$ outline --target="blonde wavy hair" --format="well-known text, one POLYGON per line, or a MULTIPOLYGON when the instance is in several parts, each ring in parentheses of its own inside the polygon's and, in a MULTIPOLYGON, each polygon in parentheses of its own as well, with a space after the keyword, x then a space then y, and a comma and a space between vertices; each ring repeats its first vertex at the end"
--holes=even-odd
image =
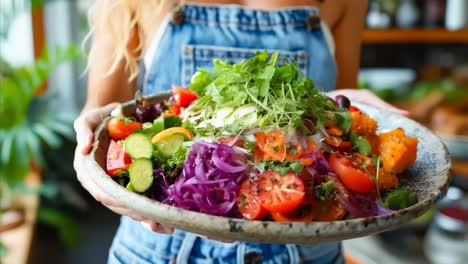
MULTIPOLYGON (((125 64, 125 70, 130 73, 130 80, 135 79, 139 71, 139 61, 141 57, 144 44, 144 39, 148 37, 148 32, 143 32, 141 28, 141 23, 149 24, 157 26, 164 16, 170 11, 181 7, 185 2, 185 0, 96 0, 90 10, 88 15, 90 27, 90 31, 84 42, 88 42, 95 35, 102 35, 112 40, 112 49, 111 65, 106 74, 112 74, 119 66, 123 61, 125 64)), ((103 41, 94 41, 89 51, 88 67, 100 59, 99 54, 103 48, 109 48, 98 45, 103 41)))

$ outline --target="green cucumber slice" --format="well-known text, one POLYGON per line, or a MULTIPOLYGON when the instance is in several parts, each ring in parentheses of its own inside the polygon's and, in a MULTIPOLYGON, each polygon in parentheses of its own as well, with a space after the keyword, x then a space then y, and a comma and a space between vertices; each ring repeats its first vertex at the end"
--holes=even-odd
POLYGON ((136 192, 135 191, 132 186, 130 182, 126 185, 126 189, 132 192, 136 192))
POLYGON ((173 134, 161 140, 156 143, 155 144, 156 148, 161 156, 165 158, 171 158, 179 147, 184 143, 185 137, 183 134, 173 134))
POLYGON ((129 136, 125 139, 124 148, 127 154, 133 159, 145 158, 149 159, 152 157, 153 147, 151 141, 148 137, 143 134, 138 133, 134 133, 129 136))
POLYGON ((153 165, 151 159, 141 158, 133 161, 129 168, 130 182, 129 184, 134 191, 140 193, 144 192, 150 188, 153 182, 153 165))

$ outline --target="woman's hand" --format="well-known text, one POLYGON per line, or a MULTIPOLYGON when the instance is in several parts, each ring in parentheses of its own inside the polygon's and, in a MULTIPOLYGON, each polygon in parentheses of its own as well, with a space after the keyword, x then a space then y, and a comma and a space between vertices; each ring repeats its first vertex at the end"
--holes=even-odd
POLYGON ((93 197, 111 210, 118 214, 128 216, 137 221, 140 221, 147 228, 153 231, 163 233, 172 233, 173 229, 169 227, 166 227, 133 213, 127 208, 111 197, 105 194, 93 181, 89 179, 87 174, 82 173, 79 167, 79 162, 84 156, 88 154, 91 148, 93 140, 93 131, 102 121, 118 104, 116 103, 112 103, 100 108, 99 108, 82 113, 78 119, 74 122, 74 126, 77 136, 77 147, 75 151, 74 165, 75 171, 76 169, 78 179, 82 185, 93 197))
POLYGON ((333 91, 327 93, 327 96, 334 98, 339 95, 343 95, 349 98, 352 102, 356 102, 372 106, 383 109, 402 115, 406 116, 410 116, 410 112, 395 107, 392 105, 384 101, 368 90, 348 89, 341 89, 333 91))

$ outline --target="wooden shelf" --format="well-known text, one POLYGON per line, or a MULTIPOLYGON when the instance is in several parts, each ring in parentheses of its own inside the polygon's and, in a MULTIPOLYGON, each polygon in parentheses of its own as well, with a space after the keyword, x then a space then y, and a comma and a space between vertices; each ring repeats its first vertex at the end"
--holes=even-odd
MULTIPOLYGON (((26 215, 26 221, 22 226, 0 233, 2 242, 4 243, 7 249, 7 253, 4 259, 0 259, 0 263, 11 264, 24 264, 28 263, 33 236, 36 222, 36 216, 39 205, 39 198, 37 194, 28 194, 20 197, 21 203, 24 206, 26 215)), ((26 184, 31 187, 37 187, 40 183, 40 176, 38 171, 32 171, 26 179, 26 184)))
POLYGON ((407 29, 409 30, 392 28, 390 29, 368 29, 363 31, 363 44, 394 44, 417 43, 468 43, 468 29, 464 29, 456 31, 449 31, 443 28, 435 29, 407 29))

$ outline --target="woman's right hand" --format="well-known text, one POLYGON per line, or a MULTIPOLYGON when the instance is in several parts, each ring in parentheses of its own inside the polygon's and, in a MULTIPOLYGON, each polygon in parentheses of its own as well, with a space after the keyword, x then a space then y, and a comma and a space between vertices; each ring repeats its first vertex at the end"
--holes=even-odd
POLYGON ((78 162, 80 160, 89 153, 94 139, 93 132, 96 127, 101 123, 104 118, 110 114, 113 109, 119 104, 113 103, 103 107, 84 112, 78 117, 74 123, 74 127, 77 135, 77 146, 75 152, 74 165, 75 171, 76 169, 78 179, 83 187, 98 201, 111 210, 118 214, 128 216, 137 221, 140 221, 147 228, 153 231, 163 233, 172 233, 173 229, 169 227, 166 227, 154 222, 134 213, 123 205, 102 191, 89 177, 89 175, 85 174, 80 170, 78 162))

